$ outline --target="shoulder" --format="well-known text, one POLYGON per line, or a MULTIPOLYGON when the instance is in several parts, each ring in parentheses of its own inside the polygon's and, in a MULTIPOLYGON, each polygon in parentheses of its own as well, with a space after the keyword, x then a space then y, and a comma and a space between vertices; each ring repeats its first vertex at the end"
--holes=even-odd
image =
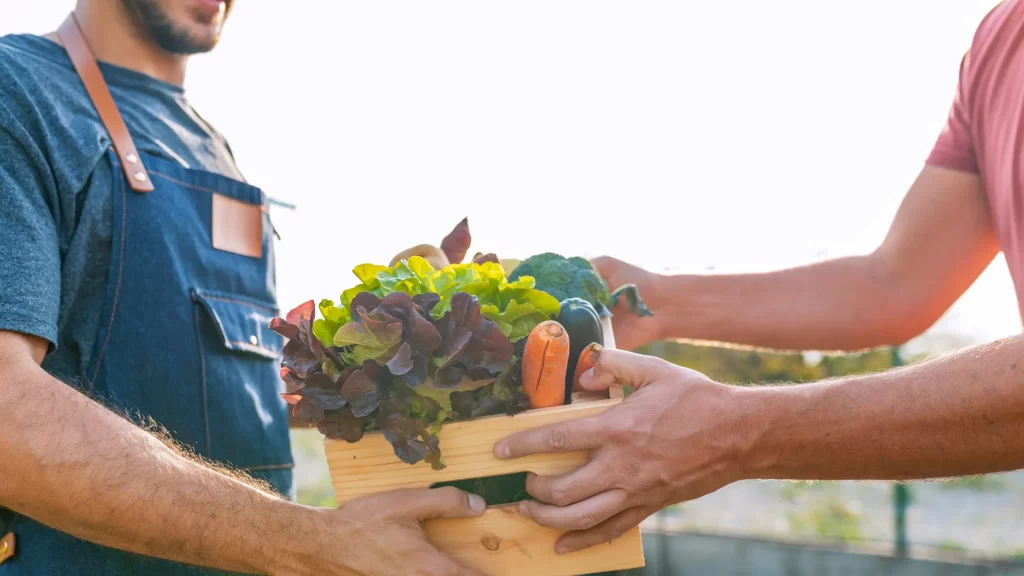
POLYGON ((0 91, 7 98, 29 97, 47 99, 46 89, 65 80, 68 74, 74 73, 62 47, 43 37, 32 35, 9 35, 0 37, 0 91))
POLYGON ((1023 15, 1024 5, 1020 0, 1001 0, 987 12, 980 22, 977 31, 978 35, 982 36, 986 36, 1008 24, 1018 22, 1023 15))
POLYGON ((9 134, 26 156, 46 166, 51 173, 55 184, 65 192, 73 192, 80 188, 107 147, 106 135, 90 101, 62 47, 43 37, 32 35, 8 35, 0 37, 0 129, 9 134))
POLYGON ((1024 40, 1024 3, 1020 0, 1003 0, 990 10, 983 17, 977 27, 965 60, 973 66, 981 66, 994 60, 1002 60, 1009 52, 1017 49, 1024 40))
POLYGON ((1006 82, 1016 83, 1020 77, 1019 69, 1024 60, 1024 0, 1002 0, 982 17, 975 30, 970 43, 961 60, 957 85, 957 100, 966 112, 975 113, 978 105, 991 105, 990 99, 993 95, 1004 94, 1010 85, 1006 82))
POLYGON ((9 34, 0 36, 0 63, 6 66, 13 65, 26 65, 33 62, 37 62, 49 52, 52 57, 61 47, 41 36, 29 34, 9 34))

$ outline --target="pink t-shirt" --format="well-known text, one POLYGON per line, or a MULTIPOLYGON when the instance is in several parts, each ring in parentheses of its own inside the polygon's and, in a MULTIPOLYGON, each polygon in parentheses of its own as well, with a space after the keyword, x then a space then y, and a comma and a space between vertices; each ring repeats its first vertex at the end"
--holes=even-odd
POLYGON ((1017 0, 1004 0, 983 19, 961 64, 958 86, 947 121, 927 160, 928 164, 980 175, 988 198, 995 230, 1015 285, 1021 311, 1024 315, 1024 2, 1017 0))

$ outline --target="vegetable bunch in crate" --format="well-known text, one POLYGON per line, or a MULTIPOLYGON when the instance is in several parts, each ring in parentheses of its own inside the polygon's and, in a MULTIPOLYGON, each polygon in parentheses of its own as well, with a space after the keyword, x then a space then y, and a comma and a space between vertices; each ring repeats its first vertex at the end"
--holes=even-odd
POLYGON ((441 243, 439 248, 424 244, 399 254, 388 266, 363 264, 353 270, 360 284, 342 291, 339 300, 307 301, 270 326, 287 339, 280 373, 289 390, 283 395, 297 418, 315 426, 326 438, 357 442, 367 433, 381 431, 400 460, 412 465, 425 460, 436 470, 444 469, 444 448, 437 437, 443 423, 569 404, 576 379, 586 369, 593 347, 604 344, 601 317, 607 317, 620 298, 625 298, 631 314, 650 315, 634 286, 624 286, 613 293, 586 259, 545 253, 517 262, 479 253, 463 264, 472 239, 465 219, 441 243))

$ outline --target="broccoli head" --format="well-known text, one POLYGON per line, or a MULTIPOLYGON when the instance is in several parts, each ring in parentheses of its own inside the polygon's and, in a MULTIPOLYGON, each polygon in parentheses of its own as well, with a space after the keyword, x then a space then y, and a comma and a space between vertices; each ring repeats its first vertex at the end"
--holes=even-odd
POLYGON ((561 301, 571 298, 580 298, 589 302, 601 316, 611 316, 610 309, 615 307, 621 297, 625 297, 629 311, 640 316, 648 316, 652 315, 643 302, 635 285, 627 284, 610 293, 607 283, 600 276, 588 260, 580 257, 567 258, 553 253, 543 253, 523 260, 510 274, 509 282, 524 276, 529 276, 535 279, 537 289, 546 292, 561 301))

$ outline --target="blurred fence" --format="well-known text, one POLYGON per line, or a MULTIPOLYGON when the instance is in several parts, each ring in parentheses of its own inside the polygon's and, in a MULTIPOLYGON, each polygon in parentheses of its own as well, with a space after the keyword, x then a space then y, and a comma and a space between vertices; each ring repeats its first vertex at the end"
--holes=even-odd
POLYGON ((772 540, 687 533, 669 533, 648 531, 643 534, 646 566, 640 569, 605 573, 599 576, 699 576, 710 575, 777 576, 861 576, 866 575, 905 576, 1024 576, 1024 564, 998 561, 979 561, 960 558, 938 557, 912 559, 858 547, 828 546, 772 540))

